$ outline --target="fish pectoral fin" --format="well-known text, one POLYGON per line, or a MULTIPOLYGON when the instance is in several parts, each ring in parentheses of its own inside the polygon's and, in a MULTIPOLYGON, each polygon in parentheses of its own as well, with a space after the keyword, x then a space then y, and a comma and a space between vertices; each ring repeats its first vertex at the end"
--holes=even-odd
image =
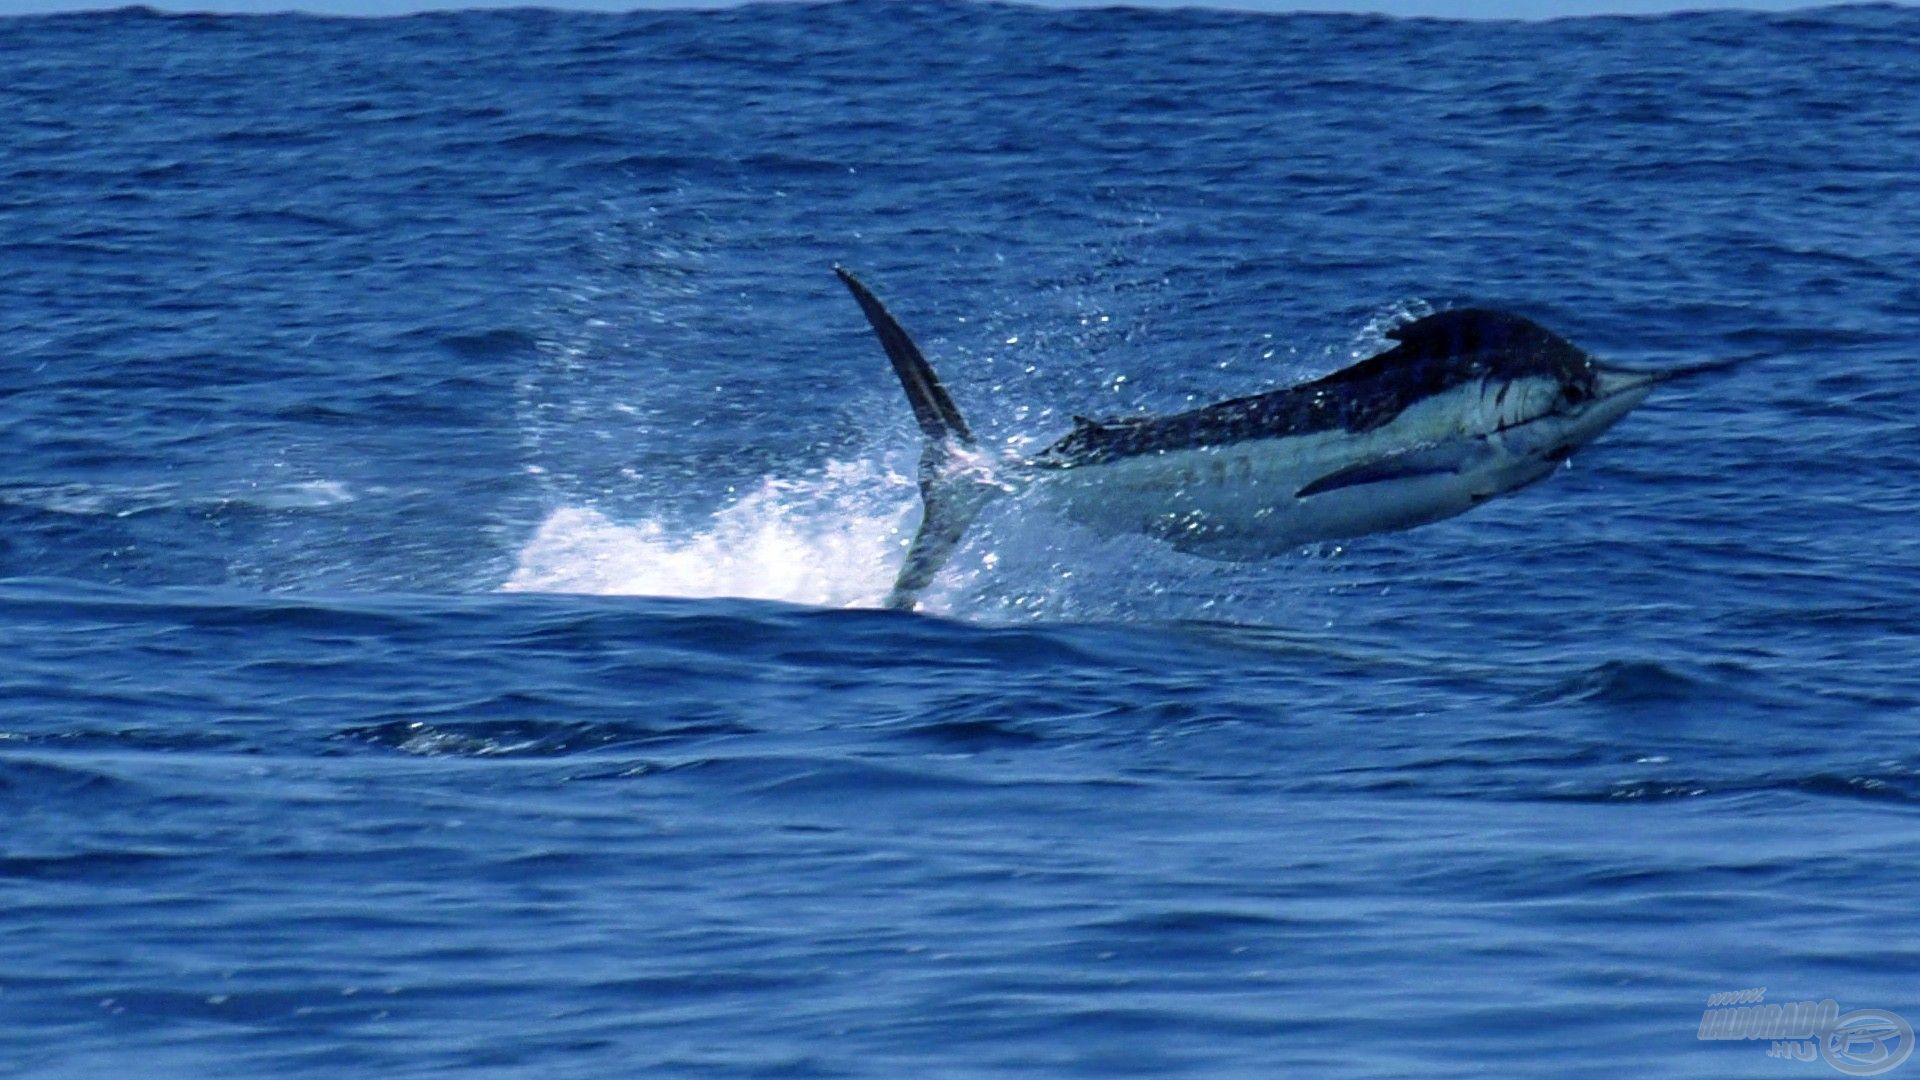
POLYGON ((1482 439, 1428 445, 1397 452, 1342 468, 1308 483, 1295 493, 1295 498, 1304 498, 1349 487, 1429 476, 1456 474, 1490 451, 1482 439))

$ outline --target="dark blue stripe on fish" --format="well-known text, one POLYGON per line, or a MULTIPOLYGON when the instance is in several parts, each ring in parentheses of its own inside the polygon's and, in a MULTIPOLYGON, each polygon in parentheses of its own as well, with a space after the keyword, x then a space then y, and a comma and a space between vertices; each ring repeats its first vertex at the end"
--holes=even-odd
POLYGON ((1223 445, 1263 438, 1280 438, 1338 429, 1357 434, 1383 426, 1413 404, 1480 378, 1507 380, 1541 375, 1566 384, 1590 388, 1594 377, 1591 358, 1569 342, 1526 318, 1496 311, 1467 309, 1436 314, 1388 332, 1396 346, 1337 372, 1297 386, 1226 401, 1172 416, 1100 421, 1077 420, 1075 429, 1032 460, 1041 467, 1069 467, 1096 464, 1134 455, 1223 445))

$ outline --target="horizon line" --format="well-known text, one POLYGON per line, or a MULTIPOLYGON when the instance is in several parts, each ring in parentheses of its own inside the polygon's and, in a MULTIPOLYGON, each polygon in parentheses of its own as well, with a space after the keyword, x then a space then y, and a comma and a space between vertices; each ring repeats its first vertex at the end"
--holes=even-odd
MULTIPOLYGON (((963 3, 1062 10, 1089 9, 1197 10, 1259 14, 1340 14, 1469 22, 1550 21, 1580 18, 1643 17, 1741 10, 1766 14, 1854 7, 1913 7, 1918 0, 954 0, 963 3)), ((759 5, 829 3, 835 0, 565 0, 529 3, 524 0, 481 0, 447 4, 426 0, 155 0, 131 3, 120 0, 0 0, 0 18, 145 10, 164 15, 307 15, 338 18, 385 18, 468 11, 530 10, 611 14, 642 12, 727 10, 759 5)))

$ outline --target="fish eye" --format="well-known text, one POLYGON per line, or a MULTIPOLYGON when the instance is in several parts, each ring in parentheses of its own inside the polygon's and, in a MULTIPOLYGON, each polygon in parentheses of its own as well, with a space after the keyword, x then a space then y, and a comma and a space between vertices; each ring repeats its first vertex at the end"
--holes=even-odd
POLYGON ((1590 395, 1584 388, 1576 384, 1569 383, 1563 386, 1562 396, 1568 405, 1577 405, 1588 399, 1590 395))

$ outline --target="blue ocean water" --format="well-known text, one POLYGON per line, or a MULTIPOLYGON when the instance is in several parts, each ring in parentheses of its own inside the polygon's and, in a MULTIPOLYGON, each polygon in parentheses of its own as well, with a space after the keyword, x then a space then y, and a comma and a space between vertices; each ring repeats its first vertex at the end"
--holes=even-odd
POLYGON ((509 10, 370 21, 113 13, 0 20, 0 1036, 0 1074, 26 1076, 1826 1076, 1830 1069, 1696 1036, 1708 994, 1744 989, 1919 1016, 1920 386, 1920 10, 1874 6, 1518 24, 856 1, 616 16, 509 10), (860 270, 926 346, 976 427, 995 441, 1048 440, 1072 417, 1176 408, 1319 374, 1372 351, 1395 322, 1466 302, 1522 311, 1606 358, 1648 366, 1757 355, 1745 368, 1665 390, 1550 481, 1446 523, 1229 567, 1010 510, 988 516, 917 616, 876 611, 914 513, 915 433, 883 358, 829 266, 860 270))

